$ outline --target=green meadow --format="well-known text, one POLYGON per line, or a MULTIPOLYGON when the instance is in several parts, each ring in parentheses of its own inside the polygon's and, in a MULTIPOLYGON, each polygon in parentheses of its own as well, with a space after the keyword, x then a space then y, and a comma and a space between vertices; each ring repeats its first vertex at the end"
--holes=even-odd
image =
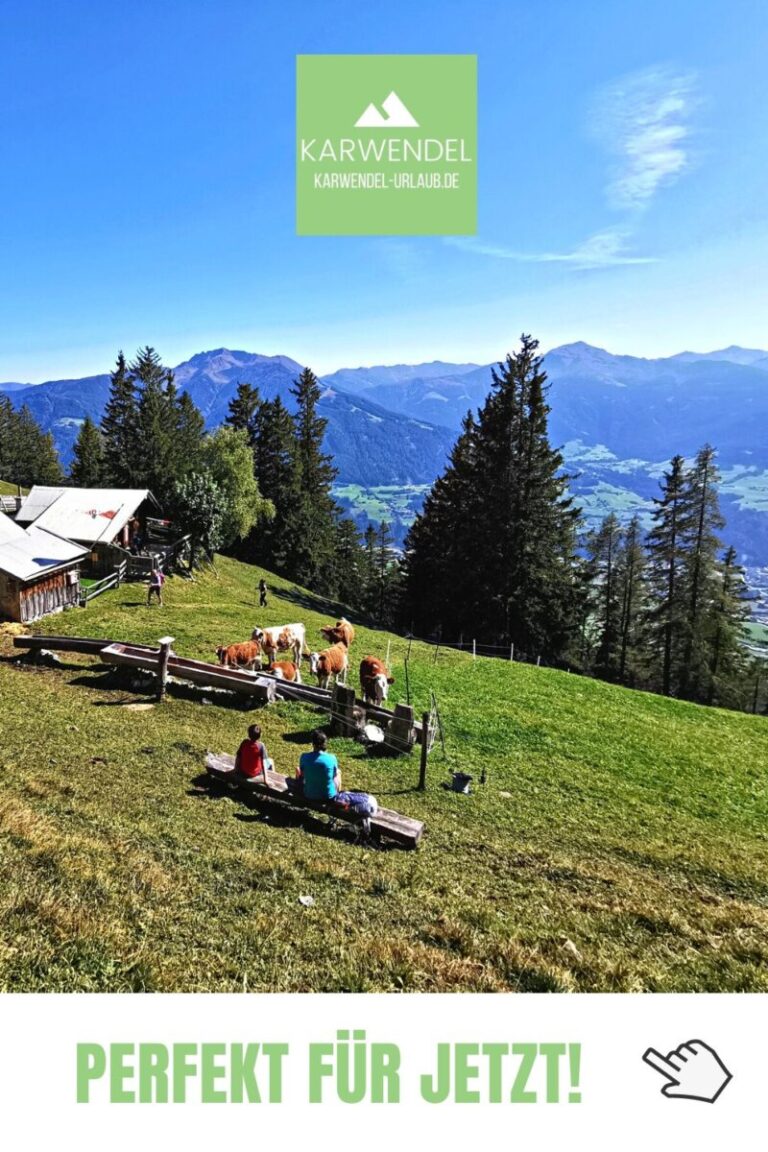
MULTIPOLYGON (((417 792, 418 756, 373 759, 351 740, 333 739, 346 786, 373 792, 383 804, 426 822, 426 835, 417 851, 360 846, 319 817, 270 805, 250 807, 208 786, 203 768, 206 749, 235 751, 248 723, 258 721, 278 769, 290 773, 322 716, 304 704, 282 702, 259 711, 230 696, 174 685, 162 705, 116 680, 99 660, 63 654, 57 667, 21 665, 7 629, 0 647, 0 988, 7 991, 768 991, 768 720, 637 693, 570 674, 412 644, 408 666, 409 697, 419 712, 436 692, 447 740, 429 755, 427 792, 417 792), (458 768, 474 776, 471 795, 458 795, 443 787, 458 768)), ((178 654, 211 659, 217 644, 249 638, 253 626, 305 621, 310 647, 322 647, 319 626, 336 617, 337 607, 269 574, 269 609, 257 609, 259 570, 223 558, 193 582, 175 576, 166 583, 164 608, 146 607, 144 586, 131 584, 36 627, 39 631, 148 642, 170 633, 178 654)), ((407 640, 360 627, 352 652, 353 677, 362 655, 391 653, 395 682, 390 703, 405 699, 407 640)))

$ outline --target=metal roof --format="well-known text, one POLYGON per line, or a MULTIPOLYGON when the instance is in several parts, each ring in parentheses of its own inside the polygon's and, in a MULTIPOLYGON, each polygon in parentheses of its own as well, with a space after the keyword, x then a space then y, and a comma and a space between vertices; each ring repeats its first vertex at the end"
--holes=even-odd
POLYGON ((87 554, 86 549, 36 526, 25 529, 3 514, 0 514, 0 570, 23 582, 27 582, 41 576, 49 575, 57 569, 71 565, 87 554))
MULTIPOLYGON (((149 490, 64 488, 59 490, 58 494, 35 519, 34 524, 67 539, 89 544, 112 541, 136 512, 140 505, 148 498, 155 502, 149 490)), ((28 499, 34 496, 37 490, 33 488, 28 499)))
POLYGON ((16 516, 18 523, 30 523, 34 521, 49 507, 51 503, 59 497, 65 489, 61 486, 56 487, 35 485, 23 499, 16 516))

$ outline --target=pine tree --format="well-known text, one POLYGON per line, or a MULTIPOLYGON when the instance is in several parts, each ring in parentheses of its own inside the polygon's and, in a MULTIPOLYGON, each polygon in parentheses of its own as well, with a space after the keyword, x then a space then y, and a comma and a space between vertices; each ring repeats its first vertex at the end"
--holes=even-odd
POLYGON ((727 706, 739 706, 739 690, 747 669, 747 658, 743 647, 744 625, 749 616, 748 592, 743 570, 737 563, 736 551, 731 545, 717 567, 714 597, 707 613, 707 624, 709 635, 709 673, 706 700, 708 704, 721 704, 727 706))
MULTIPOLYGON (((400 622, 409 630, 413 626, 421 635, 430 635, 438 629, 446 636, 459 633, 482 612, 485 589, 476 576, 476 567, 485 545, 483 533, 484 493, 479 477, 478 452, 478 427, 471 412, 464 417, 461 433, 450 454, 448 466, 427 495, 421 513, 417 515, 406 537, 403 564, 404 584, 400 622)), ((370 539, 371 555, 370 563, 373 581, 375 532, 370 539)), ((366 547, 370 541, 366 532, 366 547)))
POLYGON ((262 496, 271 502, 275 510, 273 521, 259 525, 258 531, 251 534, 239 552, 244 558, 287 576, 288 546, 288 524, 297 496, 297 481, 295 427, 292 417, 280 398, 276 397, 273 401, 265 401, 257 411, 254 423, 254 438, 253 449, 255 474, 262 496))
POLYGON ((176 404, 176 428, 173 441, 173 466, 176 479, 180 479, 198 468, 203 444, 205 425, 203 416, 187 392, 183 391, 178 397, 176 404))
POLYGON ((104 454, 101 431, 87 415, 81 426, 74 448, 74 456, 70 471, 70 479, 73 485, 84 488, 96 488, 104 486, 104 454))
POLYGON ((13 455, 12 444, 15 413, 10 400, 6 395, 0 394, 0 478, 14 483, 13 470, 13 455))
POLYGON ((664 695, 676 694, 679 689, 687 607, 684 580, 687 541, 690 528, 690 520, 685 501, 685 472, 683 456, 675 455, 661 485, 662 495, 654 500, 653 526, 647 540, 649 585, 652 599, 649 617, 649 651, 658 676, 658 682, 664 695))
POLYGON ((622 536, 616 569, 620 603, 619 646, 618 678, 620 683, 635 686, 644 669, 644 649, 645 635, 644 628, 647 610, 647 594, 645 570, 646 560, 639 517, 635 514, 622 536))
POLYGON ((336 594, 341 603, 359 608, 365 607, 362 601, 363 579, 363 554, 359 533, 353 521, 344 517, 337 526, 335 540, 336 594))
POLYGON ((7 479, 13 483, 27 488, 37 484, 57 486, 63 484, 64 478, 59 458, 50 433, 43 433, 28 407, 24 404, 17 412, 9 406, 3 408, 2 421, 4 425, 3 438, 5 442, 2 450, 5 457, 3 468, 7 479))
POLYGON ((620 642, 622 607, 617 567, 621 543, 621 530, 617 517, 611 512, 587 538, 587 563, 591 592, 593 622, 597 635, 596 649, 592 669, 598 677, 611 680, 618 678, 620 659, 620 642))
POLYGON ((138 395, 137 431, 138 435, 138 448, 135 478, 138 487, 147 487, 156 495, 172 491, 178 472, 174 435, 177 423, 177 395, 172 372, 164 367, 158 353, 148 346, 139 350, 135 359, 130 366, 130 374, 138 395))
POLYGON ((257 416, 262 402, 258 388, 246 382, 242 382, 237 385, 236 395, 230 400, 226 422, 234 428, 245 430, 248 435, 249 443, 254 444, 256 437, 257 416))
POLYGON ((375 615, 379 624, 388 626, 393 623, 397 615, 398 599, 401 574, 397 553, 393 550, 394 540, 389 524, 383 520, 375 531, 375 548, 374 559, 375 571, 372 601, 375 607, 375 615))
POLYGON ((119 351, 115 369, 111 375, 110 393, 101 421, 101 428, 104 456, 104 481, 107 486, 120 487, 139 487, 136 479, 139 465, 138 420, 138 407, 135 382, 128 369, 124 355, 119 351))
POLYGON ((576 629, 575 533, 580 514, 567 493, 568 477, 562 473, 563 457, 549 445, 546 377, 536 352, 538 342, 523 335, 520 350, 492 372, 492 389, 476 421, 468 417, 444 475, 437 481, 406 541, 406 615, 413 614, 422 630, 430 619, 451 627, 495 642, 514 643, 519 653, 551 660, 561 659, 576 629))
POLYGON ((708 623, 718 572, 718 553, 722 546, 717 532, 724 527, 725 521, 720 511, 717 487, 719 476, 715 461, 715 450, 707 444, 697 454, 693 467, 685 475, 683 494, 689 538, 686 544, 686 555, 683 574, 687 604, 684 623, 685 639, 680 679, 680 695, 702 701, 709 697, 710 639, 708 623))
POLYGON ((314 590, 333 594, 335 535, 340 513, 330 491, 337 472, 322 448, 327 421, 316 414, 321 392, 317 377, 306 367, 290 390, 296 401, 294 423, 296 432, 295 467, 295 502, 288 515, 286 528, 287 564, 292 577, 314 590))

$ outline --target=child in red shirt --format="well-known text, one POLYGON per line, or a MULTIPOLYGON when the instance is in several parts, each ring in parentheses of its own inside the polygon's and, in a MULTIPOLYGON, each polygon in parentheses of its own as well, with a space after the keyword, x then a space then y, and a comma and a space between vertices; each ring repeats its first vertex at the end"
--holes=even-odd
POLYGON ((248 727, 248 738, 243 740, 238 749, 235 760, 235 770, 242 778, 253 779, 264 774, 265 767, 269 769, 271 764, 266 747, 261 741, 261 727, 255 724, 248 727))

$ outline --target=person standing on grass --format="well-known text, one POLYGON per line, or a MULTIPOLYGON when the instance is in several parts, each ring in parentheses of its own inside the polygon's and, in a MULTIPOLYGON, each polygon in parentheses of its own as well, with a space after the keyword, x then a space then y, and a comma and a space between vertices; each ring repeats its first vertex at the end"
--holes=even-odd
POLYGON ((235 772, 244 779, 250 780, 264 775, 265 767, 268 771, 272 766, 265 744, 261 740, 261 729, 258 724, 248 726, 247 738, 243 740, 238 749, 235 759, 235 772))
POLYGON ((165 580, 165 576, 160 567, 153 567, 150 577, 147 599, 147 606, 151 604, 153 596, 156 597, 159 605, 163 607, 162 590, 165 580))
POLYGON ((267 606, 267 585, 264 578, 260 578, 258 586, 259 596, 259 607, 263 608, 267 606))

